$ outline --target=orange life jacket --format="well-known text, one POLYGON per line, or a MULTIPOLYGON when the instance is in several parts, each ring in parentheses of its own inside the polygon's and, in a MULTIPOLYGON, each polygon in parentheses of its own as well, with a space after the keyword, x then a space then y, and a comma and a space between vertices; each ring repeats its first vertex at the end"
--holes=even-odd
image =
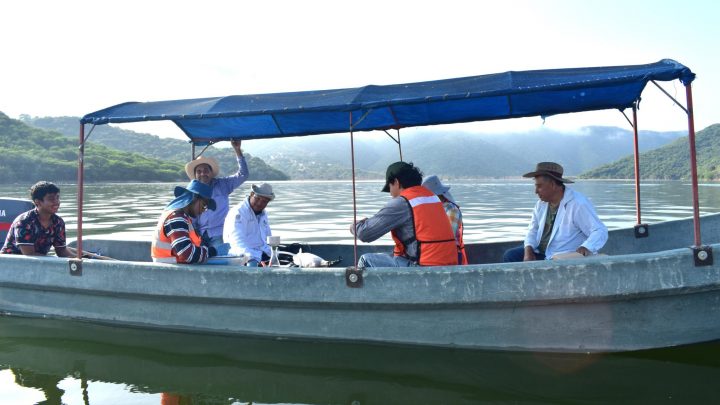
MULTIPOLYGON (((160 217, 155 230, 151 246, 151 255, 154 262, 170 263, 177 264, 177 257, 173 255, 172 250, 171 239, 165 235, 164 228, 164 224, 168 216, 175 211, 165 211, 160 217)), ((189 221, 189 236, 193 245, 200 247, 201 245, 201 238, 197 233, 194 228, 191 221, 189 221)))
POLYGON ((401 241, 395 231, 391 231, 392 237, 395 243, 394 255, 407 257, 423 266, 458 265, 458 250, 451 226, 445 213, 442 203, 437 196, 423 186, 415 186, 403 190, 400 194, 408 203, 412 211, 412 216, 418 257, 409 257, 406 252, 406 245, 413 241, 401 241))
MULTIPOLYGON (((456 235, 455 234, 458 252, 458 256, 459 264, 466 265, 469 263, 467 257, 464 243, 463 239, 463 235, 464 229, 462 220, 460 220, 458 225, 458 229, 456 235)), ((459 209, 461 208, 456 204, 451 201, 448 200, 446 201, 459 209)))

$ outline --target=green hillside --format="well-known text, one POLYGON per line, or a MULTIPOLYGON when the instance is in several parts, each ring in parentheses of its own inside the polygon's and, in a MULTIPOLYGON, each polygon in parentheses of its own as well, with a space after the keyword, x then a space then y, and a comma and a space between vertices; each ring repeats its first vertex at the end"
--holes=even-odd
MULTIPOLYGON (((0 111, 0 153, 2 157, 0 164, 0 170, 3 174, 1 181, 5 183, 33 183, 40 180, 57 181, 75 181, 77 177, 77 144, 61 134, 31 127, 20 121, 11 119, 0 111)), ((121 152, 96 144, 88 144, 86 148, 85 177, 88 181, 176 181, 185 177, 183 165, 173 162, 167 162, 146 157, 139 154, 121 152)))
MULTIPOLYGON (((690 175, 688 137, 683 137, 665 146, 640 154, 640 177, 647 179, 688 179, 690 175)), ((698 178, 705 180, 720 180, 720 124, 715 124, 696 133, 696 139, 698 178)), ((615 162, 607 164, 581 174, 581 178, 600 178, 629 179, 634 178, 634 156, 629 156, 615 162)))
MULTIPOLYGON (((191 157, 191 147, 189 142, 177 139, 161 138, 155 135, 140 133, 107 125, 103 125, 95 127, 88 141, 122 151, 133 152, 151 158, 185 164, 191 157)), ((19 118, 25 123, 34 127, 56 131, 74 140, 78 138, 79 122, 79 117, 31 117, 24 115, 19 118)), ((251 180, 286 180, 290 177, 285 173, 269 165, 261 159, 244 152, 249 168, 251 180)), ((231 148, 216 148, 211 146, 202 155, 217 158, 221 168, 221 175, 233 173, 238 170, 235 155, 231 148)), ((86 126, 86 136, 91 127, 86 126)))

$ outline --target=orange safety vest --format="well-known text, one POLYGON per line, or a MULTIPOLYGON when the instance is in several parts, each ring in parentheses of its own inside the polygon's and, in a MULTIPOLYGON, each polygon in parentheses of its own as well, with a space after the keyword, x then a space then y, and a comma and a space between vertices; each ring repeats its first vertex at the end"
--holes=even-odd
MULTIPOLYGON (((458 223, 458 228, 456 236, 456 241, 458 253, 458 257, 459 263, 463 265, 467 265, 468 263, 465 247, 463 239, 463 235, 464 229, 462 220, 458 223)), ((460 209, 458 205, 448 200, 449 203, 460 209)))
POLYGON ((407 257, 423 266, 458 265, 458 250, 451 226, 445 213, 442 203, 437 196, 423 186, 415 186, 403 190, 399 195, 407 201, 411 209, 415 236, 418 246, 418 257, 409 257, 406 253, 406 245, 412 241, 401 241, 395 231, 391 231, 392 237, 395 242, 394 255, 407 257))
MULTIPOLYGON (((169 215, 175 211, 166 211, 161 215, 156 227, 151 246, 151 255, 154 262, 170 263, 177 264, 177 257, 173 255, 172 250, 171 239, 164 234, 164 223, 169 215)), ((197 233, 194 228, 191 221, 189 221, 189 236, 191 241, 195 246, 200 247, 201 245, 201 238, 197 233)))

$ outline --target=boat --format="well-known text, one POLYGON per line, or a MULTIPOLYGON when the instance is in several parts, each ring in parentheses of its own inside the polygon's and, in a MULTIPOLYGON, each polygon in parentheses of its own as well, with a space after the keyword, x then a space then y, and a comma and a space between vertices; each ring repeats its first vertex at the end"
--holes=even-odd
POLYGON ((78 223, 77 258, 0 256, 0 312, 9 315, 80 320, 104 324, 185 332, 320 341, 332 341, 518 351, 563 352, 618 352, 677 346, 720 339, 720 266, 714 263, 712 254, 720 241, 720 214, 699 217, 691 84, 696 75, 678 62, 666 59, 652 64, 507 73, 428 82, 334 90, 121 104, 83 116, 79 133, 78 223), (121 241, 82 237, 83 162, 86 125, 172 119, 188 136, 194 147, 232 139, 277 138, 349 131, 351 148, 354 131, 398 130, 406 127, 611 109, 625 110, 632 109, 635 136, 637 224, 612 232, 601 256, 577 259, 520 263, 499 263, 502 252, 520 241, 468 245, 469 265, 411 268, 356 268, 358 254, 388 250, 384 246, 332 245, 312 246, 311 252, 325 258, 346 257, 345 267, 313 268, 251 268, 229 265, 174 265, 149 262, 149 241, 121 241), (689 219, 649 225, 641 222, 637 144, 637 103, 646 84, 679 79, 686 88, 694 215, 689 219), (98 249, 117 261, 83 259, 80 251, 98 249))

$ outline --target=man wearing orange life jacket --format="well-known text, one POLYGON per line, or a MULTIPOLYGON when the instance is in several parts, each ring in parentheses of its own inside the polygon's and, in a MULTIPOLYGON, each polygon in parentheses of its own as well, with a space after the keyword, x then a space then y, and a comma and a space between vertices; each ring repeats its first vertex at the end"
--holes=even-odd
POLYGON ((422 186, 427 188, 439 197, 443 204, 443 207, 451 225, 454 233, 457 246, 459 264, 466 265, 468 262, 463 237, 463 228, 462 213, 459 206, 456 204, 452 195, 449 191, 450 187, 443 184, 437 175, 432 175, 423 180, 422 186))
POLYGON ((153 238, 151 249, 151 255, 154 262, 171 263, 205 263, 208 258, 221 254, 227 254, 229 245, 219 245, 215 247, 204 246, 200 237, 193 227, 192 220, 208 208, 212 210, 216 209, 216 204, 212 197, 212 187, 197 180, 192 180, 186 188, 176 187, 174 193, 176 198, 168 204, 159 219, 153 238))
POLYGON ((362 242, 371 242, 390 232, 395 243, 393 256, 380 253, 363 254, 358 261, 358 267, 394 267, 458 265, 457 247, 452 229, 445 213, 440 199, 428 189, 421 186, 422 174, 412 163, 397 162, 390 165, 386 172, 386 183, 382 191, 389 192, 393 198, 375 215, 357 222, 350 229, 362 242))

